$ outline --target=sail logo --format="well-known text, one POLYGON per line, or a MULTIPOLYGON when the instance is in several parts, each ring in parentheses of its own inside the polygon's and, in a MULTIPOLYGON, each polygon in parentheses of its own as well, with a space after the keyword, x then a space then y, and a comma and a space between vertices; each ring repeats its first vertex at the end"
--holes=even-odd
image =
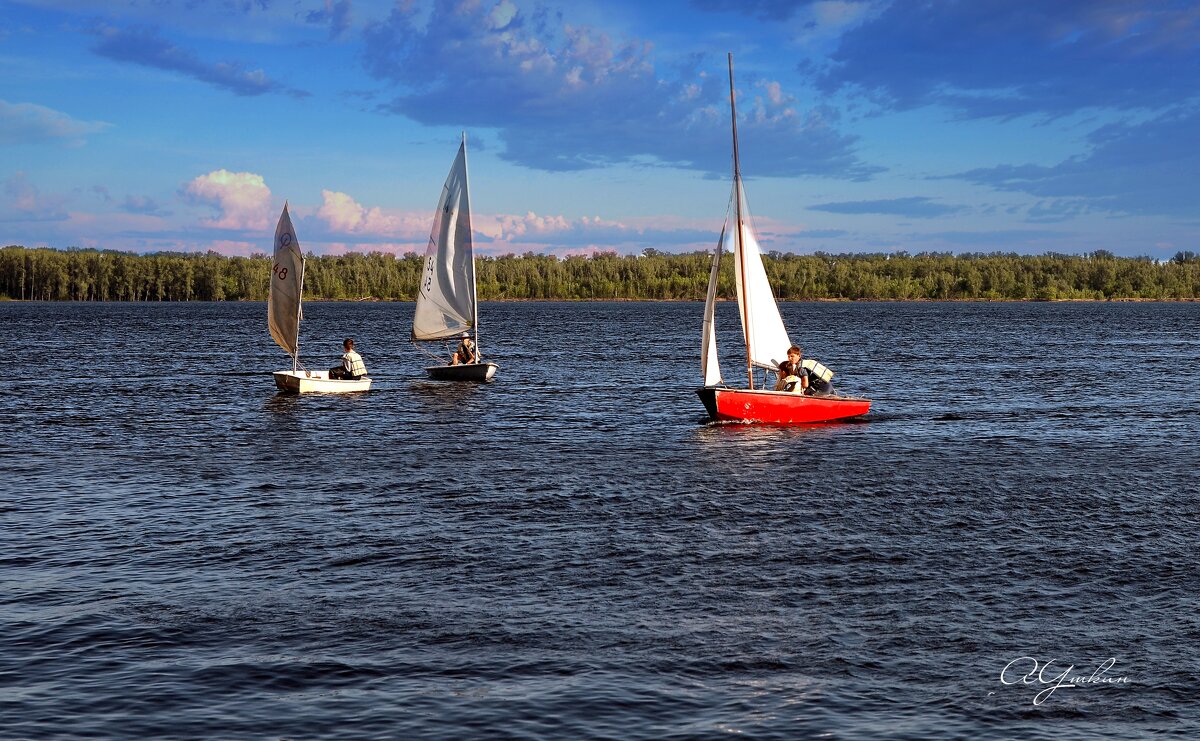
POLYGON ((1007 686, 1017 685, 1032 686, 1039 689, 1032 699, 1033 706, 1040 706, 1058 690, 1103 685, 1129 685, 1131 680, 1126 676, 1111 676, 1107 673, 1117 663, 1115 658, 1107 659, 1088 675, 1074 674, 1075 665, 1067 665, 1060 670, 1060 665, 1056 665, 1057 658, 1042 662, 1032 656, 1023 656, 1009 662, 1000 672, 1000 682, 1007 686))

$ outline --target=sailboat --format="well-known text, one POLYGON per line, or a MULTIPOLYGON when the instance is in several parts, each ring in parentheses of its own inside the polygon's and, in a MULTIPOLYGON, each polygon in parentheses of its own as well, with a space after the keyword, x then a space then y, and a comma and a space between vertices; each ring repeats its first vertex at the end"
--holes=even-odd
POLYGON ((844 396, 810 396, 792 391, 777 391, 756 387, 754 369, 776 370, 791 344, 761 260, 761 251, 750 222, 740 171, 732 58, 729 54, 730 95, 733 141, 734 183, 729 210, 712 262, 702 327, 701 362, 704 384, 697 392, 711 418, 720 421, 752 422, 787 425, 826 422, 865 415, 870 409, 871 400, 844 396), (747 389, 730 388, 725 384, 718 361, 715 328, 715 311, 721 255, 728 249, 733 253, 737 299, 746 348, 747 389))
POLYGON ((305 262, 285 203, 275 234, 271 279, 268 300, 268 327, 273 340, 292 357, 292 369, 273 372, 276 385, 279 390, 292 393, 324 392, 331 393, 365 391, 370 388, 371 379, 365 376, 356 380, 329 379, 328 371, 310 371, 303 369, 299 361, 298 339, 300 322, 302 318, 302 298, 305 262))
POLYGON ((466 142, 464 134, 457 154, 444 185, 435 214, 422 277, 415 307, 411 339, 415 343, 456 340, 474 335, 476 362, 433 365, 425 369, 430 377, 438 380, 483 382, 492 380, 499 367, 496 363, 482 361, 479 347, 477 299, 468 185, 466 142))

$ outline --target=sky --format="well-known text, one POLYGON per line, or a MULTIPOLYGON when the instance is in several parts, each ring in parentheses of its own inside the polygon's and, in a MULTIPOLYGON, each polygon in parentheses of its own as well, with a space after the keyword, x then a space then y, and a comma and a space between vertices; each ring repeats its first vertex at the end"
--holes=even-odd
POLYGON ((1165 259, 1182 250, 1200 251, 1200 4, 1190 0, 667 0, 0 0, 0 244, 137 251, 214 251, 235 256, 268 252, 285 199, 305 252, 424 252, 440 190, 464 133, 467 140, 476 250, 484 255, 713 250, 724 220, 733 181, 727 52, 734 58, 741 168, 753 223, 764 249, 798 253, 923 252, 1111 253, 1165 259))

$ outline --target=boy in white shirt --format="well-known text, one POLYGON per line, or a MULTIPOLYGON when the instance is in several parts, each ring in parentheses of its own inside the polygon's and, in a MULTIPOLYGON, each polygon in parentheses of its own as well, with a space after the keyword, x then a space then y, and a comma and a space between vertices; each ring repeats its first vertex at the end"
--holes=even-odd
POLYGON ((357 380, 367 374, 366 368, 361 356, 354 349, 354 342, 353 338, 346 338, 343 344, 345 352, 342 357, 342 364, 330 370, 328 378, 338 380, 357 380))

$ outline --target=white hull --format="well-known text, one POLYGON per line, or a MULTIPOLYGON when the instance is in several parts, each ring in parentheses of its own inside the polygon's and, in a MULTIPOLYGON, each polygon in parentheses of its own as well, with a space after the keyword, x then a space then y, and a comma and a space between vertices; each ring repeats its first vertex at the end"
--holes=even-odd
POLYGON ((372 382, 372 378, 366 377, 355 380, 337 380, 328 378, 328 371, 278 371, 273 374, 277 388, 281 391, 292 393, 337 393, 360 392, 369 390, 372 382))

